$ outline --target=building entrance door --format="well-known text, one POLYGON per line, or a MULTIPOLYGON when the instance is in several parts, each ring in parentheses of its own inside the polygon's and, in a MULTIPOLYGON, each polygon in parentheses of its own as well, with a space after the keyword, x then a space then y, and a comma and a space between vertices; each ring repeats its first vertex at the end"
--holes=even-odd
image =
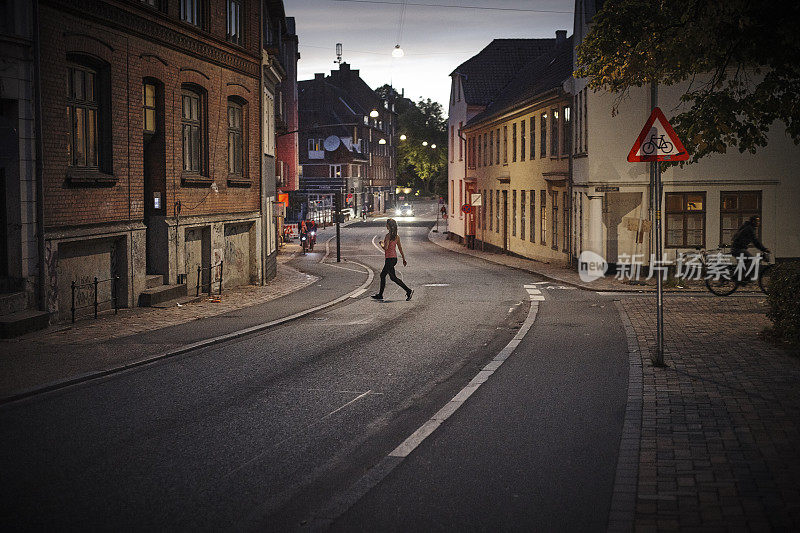
POLYGON ((503 233, 503 250, 508 252, 509 248, 508 218, 508 191, 503 189, 502 194, 502 199, 503 207, 502 211, 503 233))
POLYGON ((166 185, 166 158, 165 149, 163 85, 155 80, 145 79, 143 83, 143 157, 144 191, 144 220, 146 227, 146 274, 168 274, 169 270, 168 233, 165 221, 166 211, 165 201, 166 185))

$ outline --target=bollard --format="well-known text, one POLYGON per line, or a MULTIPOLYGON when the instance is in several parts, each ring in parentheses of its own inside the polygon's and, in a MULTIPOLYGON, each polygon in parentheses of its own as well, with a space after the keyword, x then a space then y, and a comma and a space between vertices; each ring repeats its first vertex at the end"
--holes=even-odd
POLYGON ((223 283, 223 269, 224 261, 221 261, 219 265, 220 269, 219 291, 219 295, 223 294, 222 293, 223 283))
POLYGON ((114 313, 117 315, 118 311, 117 282, 120 276, 114 276, 112 280, 112 297, 114 308, 114 313))
POLYGON ((200 296, 199 295, 199 293, 201 278, 201 273, 202 271, 200 266, 198 266, 197 283, 196 293, 196 297, 200 296))

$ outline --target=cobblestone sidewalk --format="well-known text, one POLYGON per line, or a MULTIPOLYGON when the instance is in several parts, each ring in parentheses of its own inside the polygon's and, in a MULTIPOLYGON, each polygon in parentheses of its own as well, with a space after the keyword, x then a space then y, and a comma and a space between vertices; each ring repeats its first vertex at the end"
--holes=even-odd
POLYGON ((670 294, 665 301, 665 368, 654 368, 649 358, 655 346, 655 319, 653 298, 627 297, 621 300, 637 337, 642 361, 642 416, 635 521, 635 531, 697 530, 710 531, 800 530, 800 359, 758 338, 757 334, 770 324, 765 315, 766 306, 763 298, 745 297, 718 298, 670 294))

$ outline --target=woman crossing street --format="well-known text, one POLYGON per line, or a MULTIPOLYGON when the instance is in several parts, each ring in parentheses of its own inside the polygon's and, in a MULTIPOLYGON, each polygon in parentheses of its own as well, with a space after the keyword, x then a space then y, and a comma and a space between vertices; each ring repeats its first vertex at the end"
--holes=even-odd
POLYGON ((378 293, 372 296, 373 299, 382 300, 386 282, 387 275, 406 292, 406 301, 411 300, 414 291, 405 285, 397 276, 395 271, 395 267, 397 263, 397 251, 399 250, 403 262, 403 266, 407 266, 407 262, 405 258, 398 234, 397 222, 393 219, 389 218, 386 223, 388 232, 381 242, 381 246, 385 254, 385 263, 380 275, 380 289, 378 293))

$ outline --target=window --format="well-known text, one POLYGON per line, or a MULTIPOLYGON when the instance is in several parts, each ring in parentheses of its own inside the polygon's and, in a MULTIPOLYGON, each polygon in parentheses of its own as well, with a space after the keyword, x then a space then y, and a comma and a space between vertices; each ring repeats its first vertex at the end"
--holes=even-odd
POLYGON ((162 11, 166 11, 166 0, 140 0, 140 4, 141 3, 162 11))
POLYGON ((450 144, 449 148, 450 158, 450 162, 454 162, 454 141, 455 137, 454 132, 454 127, 452 124, 450 127, 450 144))
POLYGON ((243 114, 243 106, 235 101, 229 100, 227 109, 228 117, 228 168, 229 174, 242 177, 244 173, 243 169, 244 153, 243 114))
POLYGON ((526 155, 526 123, 523 119, 520 123, 520 161, 525 161, 526 155))
POLYGON ((555 157, 559 155, 559 112, 555 109, 551 109, 551 130, 550 149, 550 153, 551 157, 555 157))
POLYGON ((513 122, 512 127, 512 162, 517 162, 517 124, 513 122))
MULTIPOLYGON (((460 134, 459 136, 459 161, 463 161, 463 140, 460 134)), ((463 127, 463 121, 459 121, 459 133, 463 127)))
POLYGON ((535 219, 536 221, 535 213, 535 190, 530 190, 529 198, 530 212, 530 224, 529 239, 531 243, 535 242, 535 219))
POLYGON ((156 133, 156 85, 146 82, 143 85, 143 128, 144 132, 149 134, 156 133))
POLYGON ((204 169, 205 152, 204 147, 205 128, 203 117, 204 113, 201 94, 189 89, 183 89, 182 94, 182 117, 181 121, 183 145, 183 172, 203 174, 204 169))
POLYGON ((546 144, 547 136, 547 113, 542 113, 540 123, 540 130, 541 136, 540 143, 540 157, 545 158, 547 155, 547 142, 546 144))
POLYGON ((500 191, 496 189, 496 195, 495 193, 496 199, 496 232, 499 233, 501 224, 500 223, 501 214, 500 205, 500 191))
POLYGON ((503 161, 504 165, 508 165, 508 130, 507 126, 503 126, 503 161))
POLYGON ((586 88, 584 88, 583 93, 583 133, 582 131, 583 139, 583 152, 586 153, 588 152, 588 114, 587 97, 588 93, 586 88))
POLYGON ((567 155, 570 153, 571 129, 571 109, 569 106, 565 106, 562 111, 563 113, 563 132, 562 136, 563 142, 563 146, 561 152, 562 154, 567 155))
POLYGON ((241 19, 241 0, 227 0, 227 32, 226 37, 228 41, 239 45, 243 44, 242 26, 241 19))
MULTIPOLYGON (((494 143, 494 130, 491 130, 489 134, 489 165, 493 165, 494 143)), ((499 136, 498 138, 498 144, 499 142, 499 136)))
POLYGON ((666 212, 666 247, 687 247, 704 246, 705 238, 705 192, 694 192, 692 193, 669 193, 665 194, 666 212))
POLYGON ((499 128, 495 131, 497 131, 496 137, 497 141, 496 148, 496 164, 499 165, 500 163, 500 130, 499 128))
POLYGON ((512 236, 516 236, 517 212, 517 191, 513 189, 512 194, 512 236))
POLYGON ((563 205, 562 209, 563 213, 563 220, 562 229, 563 233, 562 246, 562 251, 569 252, 569 248, 570 209, 571 208, 568 195, 565 191, 563 194, 563 205))
POLYGON ((540 242, 542 245, 546 245, 546 231, 547 223, 546 200, 546 190, 541 190, 540 193, 540 242))
MULTIPOLYGON (((751 216, 761 216, 761 191, 740 191, 738 192, 722 192, 721 197, 720 220, 720 244, 731 244, 734 235, 740 226, 751 216)), ((759 237, 761 233, 761 224, 757 230, 759 237)))
MULTIPOLYGON (((478 167, 482 166, 482 157, 481 136, 479 135, 477 139, 477 163, 476 167, 478 167)), ((473 140, 474 142, 474 137, 473 140)))
MULTIPOLYGON (((526 191, 521 189, 520 194, 520 239, 524 241, 526 233, 526 191)), ((524 126, 524 121, 520 123, 524 126)))
POLYGON ((97 92, 97 71, 80 65, 68 64, 68 70, 67 119, 68 123, 67 134, 68 139, 67 146, 68 158, 72 167, 83 169, 99 169, 99 158, 98 154, 99 138, 98 130, 99 100, 97 92))
POLYGON ((464 213, 461 209, 461 208, 464 204, 463 184, 463 180, 459 180, 459 201, 458 205, 459 211, 459 218, 463 218, 464 213))
POLYGON ((530 159, 533 160, 536 158, 536 150, 535 152, 536 144, 535 117, 531 117, 530 122, 530 159))
POLYGON ((551 236, 552 244, 552 248, 557 251, 558 247, 558 239, 559 235, 558 228, 558 192, 554 191, 552 194, 551 205, 552 203, 552 238, 551 236))
POLYGON ((486 189, 483 190, 482 201, 482 206, 480 207, 481 217, 481 227, 485 229, 486 225, 486 205, 487 193, 486 189))
POLYGON ((493 229, 493 190, 489 190, 488 204, 489 212, 489 219, 488 223, 489 223, 488 229, 491 230, 493 229))
POLYGON ((188 23, 199 27, 203 26, 204 11, 203 8, 203 0, 180 0, 180 16, 181 20, 188 23))
POLYGON ((582 91, 577 94, 576 98, 577 118, 577 122, 575 130, 575 136, 576 140, 575 145, 576 153, 581 153, 583 149, 582 128, 583 119, 582 116, 583 111, 582 100, 582 91))

